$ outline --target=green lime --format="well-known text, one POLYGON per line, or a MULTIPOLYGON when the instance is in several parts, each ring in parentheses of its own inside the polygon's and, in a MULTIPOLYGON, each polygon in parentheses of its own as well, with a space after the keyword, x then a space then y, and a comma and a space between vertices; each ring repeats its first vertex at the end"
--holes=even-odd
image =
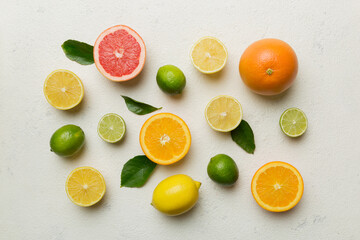
POLYGON ((308 124, 306 115, 303 111, 297 108, 289 108, 282 113, 279 123, 282 131, 288 136, 291 137, 298 137, 305 133, 308 124))
POLYGON ((185 76, 181 70, 177 67, 172 65, 166 65, 159 68, 156 78, 158 86, 160 87, 160 89, 166 93, 173 94, 180 94, 184 88, 186 84, 186 80, 185 76))
POLYGON ((62 127, 55 131, 50 140, 50 144, 51 150, 55 153, 60 156, 67 157, 74 155, 77 152, 83 147, 85 138, 85 134, 81 128, 75 125, 70 124, 62 127))
POLYGON ((209 163, 207 168, 207 172, 210 178, 214 181, 220 184, 225 185, 230 185, 234 184, 237 180, 239 175, 238 168, 235 162, 232 158, 227 155, 223 154, 219 154, 213 157, 212 157, 209 163))
POLYGON ((122 117, 114 113, 108 113, 102 117, 98 124, 98 128, 97 128, 99 136, 105 141, 110 143, 114 143, 120 141, 123 137, 126 131, 126 127, 125 122, 122 117))

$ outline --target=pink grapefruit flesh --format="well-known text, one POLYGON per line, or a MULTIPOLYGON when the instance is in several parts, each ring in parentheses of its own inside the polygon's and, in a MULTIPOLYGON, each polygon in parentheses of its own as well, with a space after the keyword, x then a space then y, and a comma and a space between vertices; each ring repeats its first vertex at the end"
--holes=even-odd
POLYGON ((100 34, 95 43, 94 48, 94 58, 95 64, 101 74, 110 80, 119 82, 129 80, 137 76, 143 68, 146 56, 146 50, 144 42, 137 32, 130 28, 124 25, 117 25, 109 28, 100 34))

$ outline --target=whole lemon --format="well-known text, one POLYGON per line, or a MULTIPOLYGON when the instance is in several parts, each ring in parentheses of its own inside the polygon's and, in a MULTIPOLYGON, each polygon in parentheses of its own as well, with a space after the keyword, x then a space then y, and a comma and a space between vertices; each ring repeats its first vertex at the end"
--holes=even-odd
POLYGON ((193 180, 192 178, 186 175, 182 174, 178 174, 169 177, 160 182, 155 189, 153 193, 152 204, 156 209, 165 214, 170 216, 174 216, 182 214, 190 210, 196 203, 199 195, 198 190, 200 187, 201 183, 193 180))

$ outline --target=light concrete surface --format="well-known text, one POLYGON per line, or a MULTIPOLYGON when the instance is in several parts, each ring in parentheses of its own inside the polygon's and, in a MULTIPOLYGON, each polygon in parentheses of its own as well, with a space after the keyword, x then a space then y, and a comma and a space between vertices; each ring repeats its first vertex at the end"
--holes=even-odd
POLYGON ((360 119, 359 73, 360 59, 360 4, 359 0, 339 1, 292 1, 287 0, 275 1, 146 1, 88 1, 82 0, 48 1, 0 0, 0 157, 0 239, 242 239, 360 239, 360 175, 359 123, 360 119), (162 111, 178 114, 189 124, 193 140, 190 151, 184 160, 173 166, 159 166, 144 187, 139 189, 120 188, 120 174, 123 164, 129 159, 142 153, 138 140, 139 129, 149 116, 138 116, 128 111, 120 95, 126 95, 154 105, 163 107, 162 111), (139 77, 127 83, 114 83, 104 78, 94 66, 82 66, 65 58, 60 46, 66 39, 76 39, 92 44, 104 29, 116 24, 125 24, 135 29, 143 38, 147 47, 147 58, 145 67, 139 77), (299 61, 299 74, 293 87, 281 96, 270 98, 253 94, 243 85, 238 72, 238 63, 243 50, 254 41, 268 37, 279 38, 289 43, 296 51, 299 61), (298 206, 287 213, 270 213, 259 207, 251 196, 250 185, 252 176, 261 165, 274 160, 286 161, 294 165, 303 175, 305 186, 304 195, 298 206), (256 141, 255 155, 248 155, 232 141, 230 135, 213 131, 206 123, 203 112, 209 100, 220 93, 236 96, 243 105, 244 117, 253 128, 256 141), (203 183, 200 190, 200 198, 195 208, 185 215, 171 218, 160 214, 150 204, 153 189, 163 178, 178 173, 184 173, 203 183), (42 90, 44 80, 51 71, 59 68, 70 69, 81 78, 85 86, 85 97, 80 107, 68 112, 56 110, 46 102, 42 90), (103 200, 96 207, 82 208, 70 202, 65 193, 64 184, 69 172, 78 166, 93 166, 103 173, 107 186, 107 192, 103 200), (189 50, 197 39, 206 35, 218 37, 228 47, 229 57, 227 65, 219 74, 204 76, 193 67, 189 58, 189 50), (80 155, 70 159, 60 158, 49 151, 49 138, 56 129, 69 122, 82 127, 86 135, 86 146, 80 155), (236 159, 240 172, 239 180, 233 188, 224 188, 212 182, 207 176, 206 167, 210 158, 219 153, 225 153, 236 159), (159 67, 166 64, 174 64, 183 70, 187 78, 187 85, 182 97, 172 97, 161 92, 154 78, 159 67), (96 129, 99 118, 109 112, 119 113, 125 119, 128 130, 122 143, 112 145, 104 142, 98 137, 96 129), (281 112, 290 107, 299 107, 308 115, 309 129, 300 139, 290 139, 281 132, 278 123, 281 112))

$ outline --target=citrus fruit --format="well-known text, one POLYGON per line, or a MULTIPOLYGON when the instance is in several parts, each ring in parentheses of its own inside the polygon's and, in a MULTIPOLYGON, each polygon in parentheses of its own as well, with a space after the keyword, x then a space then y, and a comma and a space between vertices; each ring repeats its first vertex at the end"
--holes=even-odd
POLYGON ((124 25, 119 25, 108 28, 100 34, 94 45, 94 62, 101 74, 110 80, 119 82, 129 80, 137 76, 143 68, 146 56, 146 50, 144 42, 138 33, 129 27, 124 25))
POLYGON ((174 216, 182 214, 190 210, 196 203, 199 195, 198 191, 201 185, 201 183, 193 180, 192 178, 186 175, 180 174, 171 176, 165 179, 158 184, 153 193, 152 202, 151 204, 158 210, 163 213, 170 216, 174 216))
POLYGON ((191 137, 189 129, 185 122, 179 117, 170 113, 159 113, 149 118, 143 125, 140 132, 140 144, 143 151, 150 160, 161 165, 167 165, 172 164, 182 159, 188 153, 191 143, 191 137))
POLYGON ((298 70, 298 59, 292 47, 283 41, 276 39, 262 39, 251 44, 244 52, 241 57, 239 65, 239 69, 241 77, 246 86, 256 93, 263 95, 275 95, 283 92, 289 88, 295 80, 298 70))
POLYGON ((307 123, 307 118, 304 112, 301 110, 297 108, 289 108, 282 113, 279 123, 282 131, 288 136, 291 137, 298 137, 305 133, 308 124, 307 123))
POLYGON ((94 168, 90 167, 80 167, 75 169, 71 172, 67 178, 65 186, 66 192, 70 200, 75 204, 84 207, 88 207, 93 205, 100 201, 104 195, 106 190, 105 180, 100 172, 94 168))
POLYGON ((85 139, 85 135, 83 131, 80 127, 75 125, 70 124, 62 127, 55 131, 50 140, 50 145, 51 151, 55 153, 60 156, 67 157, 74 155, 76 153, 83 147, 85 139))
POLYGON ((224 185, 232 185, 237 181, 239 174, 237 166, 235 162, 232 158, 227 155, 223 154, 219 154, 213 157, 212 157, 207 167, 207 172, 210 178, 217 183, 224 185))
POLYGON ((58 109, 63 110, 68 110, 75 107, 82 101, 84 94, 84 89, 83 84, 79 77, 69 70, 60 69, 52 72, 48 75, 45 81, 43 89, 46 98, 50 105, 58 109))
POLYGON ((223 43, 218 39, 214 37, 203 37, 196 42, 193 46, 191 50, 190 55, 193 65, 197 69, 201 72, 206 74, 210 74, 215 73, 223 69, 226 63, 227 59, 227 50, 223 43))
POLYGON ((303 180, 296 168, 289 164, 284 162, 275 161, 266 164, 257 171, 253 177, 251 185, 252 194, 257 203, 266 210, 274 212, 281 212, 286 211, 294 207, 300 200, 302 196, 304 187, 303 180))
POLYGON ((227 132, 231 131, 237 127, 240 123, 242 119, 242 107, 240 103, 233 97, 225 95, 221 95, 212 99, 207 105, 205 111, 205 117, 207 121, 211 128, 217 131, 223 132, 227 132))
POLYGON ((126 127, 125 122, 122 117, 114 113, 107 113, 109 114, 104 115, 99 122, 97 130, 100 137, 105 141, 110 143, 114 143, 120 141, 123 137, 126 131, 126 127))
POLYGON ((166 93, 173 94, 180 94, 184 88, 186 84, 186 80, 185 76, 181 70, 175 66, 173 65, 166 65, 159 68, 156 78, 158 86, 160 87, 160 89, 166 93))

